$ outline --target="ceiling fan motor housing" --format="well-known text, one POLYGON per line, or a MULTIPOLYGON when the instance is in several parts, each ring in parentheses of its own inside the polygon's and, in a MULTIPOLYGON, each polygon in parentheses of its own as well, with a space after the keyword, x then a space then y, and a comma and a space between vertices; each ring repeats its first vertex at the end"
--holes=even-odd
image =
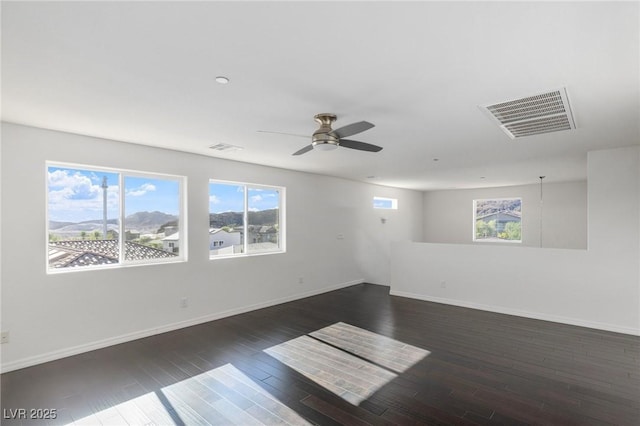
POLYGON ((314 116, 314 120, 320 124, 320 127, 313 133, 312 138, 312 145, 314 146, 326 144, 333 145, 336 147, 339 145, 339 141, 337 137, 330 133, 333 131, 331 124, 336 121, 337 117, 335 114, 322 113, 324 114, 318 114, 314 116))

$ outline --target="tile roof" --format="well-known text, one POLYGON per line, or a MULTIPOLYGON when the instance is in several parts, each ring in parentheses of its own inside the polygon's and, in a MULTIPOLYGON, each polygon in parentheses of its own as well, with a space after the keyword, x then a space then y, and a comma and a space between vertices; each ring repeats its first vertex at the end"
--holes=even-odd
POLYGON ((490 213, 480 216, 476 217, 476 219, 483 219, 488 217, 495 216, 499 215, 503 217, 506 216, 510 216, 516 218, 521 218, 521 212, 515 211, 503 211, 499 212, 490 213))
POLYGON ((242 228, 236 228, 230 231, 220 228, 210 228, 210 234, 215 234, 221 232, 225 232, 229 234, 233 233, 237 233, 241 231, 237 230, 242 228))
MULTIPOLYGON (((49 243, 49 266, 53 268, 60 268, 93 265, 109 264, 118 263, 119 244, 118 240, 64 240, 49 243)), ((129 241, 125 241, 125 258, 128 260, 138 260, 176 257, 176 254, 129 241)))

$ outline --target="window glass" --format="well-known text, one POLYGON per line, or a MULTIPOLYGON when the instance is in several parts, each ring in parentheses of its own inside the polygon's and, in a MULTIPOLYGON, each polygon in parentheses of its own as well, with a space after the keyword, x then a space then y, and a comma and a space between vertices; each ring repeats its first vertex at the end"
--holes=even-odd
POLYGON ((394 209, 392 210, 398 209, 398 199, 379 197, 374 197, 373 200, 373 207, 377 209, 394 209))
POLYGON ((274 189, 248 188, 248 252, 261 252, 276 251, 280 249, 279 242, 279 213, 280 195, 278 190, 274 189))
POLYGON ((81 167, 47 164, 48 270, 69 270, 88 267, 114 265, 131 262, 146 263, 169 260, 185 260, 180 251, 185 238, 180 238, 182 207, 181 190, 184 178, 142 174, 133 175, 126 172, 81 166, 81 167))
POLYGON ((494 199, 474 200, 474 229, 473 240, 484 242, 522 242, 522 237, 521 218, 522 202, 521 198, 511 198, 509 199, 494 199))
POLYGON ((209 188, 209 244, 210 256, 229 255, 244 253, 244 222, 245 200, 245 185, 211 182, 209 188))
POLYGON ((209 234, 209 243, 210 257, 277 252, 283 251, 281 215, 281 207, 283 200, 283 188, 225 182, 211 181, 209 189, 209 202, 210 208, 209 221, 210 225, 209 234))
POLYGON ((176 180, 133 176, 126 176, 124 180, 125 196, 125 207, 124 230, 127 242, 125 254, 125 260, 137 260, 155 258, 166 258, 168 253, 176 255, 180 253, 180 243, 180 182, 176 180), (139 252, 144 251, 144 256, 139 252))
POLYGON ((48 262, 49 268, 83 267, 107 264, 116 264, 120 262, 118 237, 120 204, 119 187, 119 173, 109 172, 82 168, 56 167, 52 166, 47 168, 48 194, 48 262))

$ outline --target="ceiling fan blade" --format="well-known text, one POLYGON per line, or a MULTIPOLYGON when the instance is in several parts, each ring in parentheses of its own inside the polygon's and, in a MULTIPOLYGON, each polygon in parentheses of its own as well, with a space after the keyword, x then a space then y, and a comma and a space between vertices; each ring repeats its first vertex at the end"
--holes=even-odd
POLYGON ((356 122, 334 130, 328 134, 338 137, 339 139, 357 134, 365 131, 369 129, 374 127, 374 124, 364 121, 356 122))
POLYGON ((297 155, 301 155, 313 149, 313 145, 308 145, 298 151, 292 154, 292 155, 297 156, 297 155))
POLYGON ((339 146, 359 150, 373 152, 377 152, 382 150, 383 148, 375 145, 357 141, 352 140, 340 139, 339 146))
POLYGON ((282 132, 268 131, 261 130, 257 130, 257 132, 262 133, 276 134, 283 135, 299 137, 307 138, 307 139, 311 136, 307 135, 295 134, 282 132))

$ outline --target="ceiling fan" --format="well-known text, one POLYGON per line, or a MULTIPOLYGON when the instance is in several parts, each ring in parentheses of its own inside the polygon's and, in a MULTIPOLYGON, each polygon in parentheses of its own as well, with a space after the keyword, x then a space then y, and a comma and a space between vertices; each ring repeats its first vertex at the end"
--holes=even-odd
MULTIPOLYGON (((293 156, 301 155, 315 148, 322 150, 333 150, 340 146, 357 150, 376 152, 382 150, 382 147, 362 142, 343 138, 363 132, 375 126, 367 121, 356 122, 334 130, 331 127, 332 123, 337 120, 336 114, 322 113, 314 116, 314 120, 321 125, 312 135, 312 143, 299 150, 292 154, 293 156)), ((268 133, 278 133, 276 132, 265 132, 268 133)), ((301 135, 292 135, 296 137, 301 135)))

